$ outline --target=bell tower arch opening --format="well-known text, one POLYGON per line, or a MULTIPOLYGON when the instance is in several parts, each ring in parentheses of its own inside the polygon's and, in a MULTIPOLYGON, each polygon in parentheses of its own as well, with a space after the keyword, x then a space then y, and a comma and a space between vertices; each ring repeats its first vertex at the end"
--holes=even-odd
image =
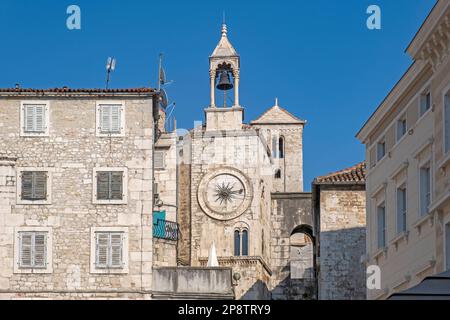
POLYGON ((238 130, 242 129, 243 119, 244 114, 243 109, 240 105, 239 97, 240 75, 240 57, 228 39, 228 32, 227 25, 223 22, 221 34, 221 38, 213 53, 209 58, 210 66, 209 70, 210 74, 210 105, 205 109, 206 115, 206 131, 233 130, 238 130), (219 99, 218 94, 223 94, 223 98, 219 99))

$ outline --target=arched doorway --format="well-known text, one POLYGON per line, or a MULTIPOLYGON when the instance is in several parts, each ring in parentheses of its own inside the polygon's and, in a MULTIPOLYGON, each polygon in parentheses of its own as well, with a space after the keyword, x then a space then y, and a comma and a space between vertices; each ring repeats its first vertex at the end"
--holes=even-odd
POLYGON ((312 233, 312 227, 306 225, 302 225, 295 228, 290 237, 290 279, 309 280, 314 280, 314 239, 312 233))

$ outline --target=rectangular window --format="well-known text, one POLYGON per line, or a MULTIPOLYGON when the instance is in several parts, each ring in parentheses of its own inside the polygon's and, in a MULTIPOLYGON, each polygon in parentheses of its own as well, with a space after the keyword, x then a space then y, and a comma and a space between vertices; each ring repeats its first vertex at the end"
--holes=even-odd
POLYGON ((121 130, 121 105, 100 105, 100 109, 101 133, 108 134, 120 134, 121 130))
POLYGON ((428 165, 421 168, 420 169, 420 174, 419 178, 420 182, 420 213, 422 216, 427 214, 429 210, 429 208, 431 201, 431 170, 429 165, 428 165))
POLYGON ((96 268, 123 268, 123 233, 109 232, 98 232, 95 234, 96 250, 96 268))
POLYGON ((445 137, 444 138, 445 150, 445 154, 447 154, 450 150, 450 93, 447 93, 445 97, 444 106, 444 118, 445 116, 444 123, 444 133, 445 137))
POLYGON ((427 112, 431 107, 431 95, 430 91, 428 91, 421 95, 420 100, 420 114, 421 116, 427 112))
POLYGON ((377 148, 377 161, 379 161, 385 156, 386 152, 386 145, 384 140, 379 142, 378 141, 377 148))
POLYGON ((164 169, 165 167, 165 152, 163 151, 156 151, 154 154, 154 168, 157 169, 164 169))
POLYGON ((384 204, 382 205, 377 207, 377 244, 379 249, 384 248, 386 245, 386 225, 385 206, 384 204))
POLYGON ((27 200, 31 201, 46 200, 47 198, 47 172, 41 171, 24 171, 21 175, 21 200, 27 200))
POLYGON ((397 142, 406 134, 407 130, 407 124, 406 117, 403 117, 397 121, 397 131, 396 140, 397 142))
POLYGON ((28 268, 26 269, 35 268, 46 268, 47 264, 47 233, 43 232, 19 232, 19 264, 20 268, 28 268))
POLYGON ((123 200, 123 172, 119 171, 115 171, 109 172, 105 171, 97 172, 97 200, 123 200))
POLYGON ((405 232, 407 227, 406 228, 407 214, 407 194, 406 187, 401 187, 397 189, 397 231, 398 233, 405 232))
POLYGON ((45 133, 46 129, 46 114, 45 116, 46 108, 46 104, 23 104, 24 120, 24 125, 23 123, 25 133, 45 133))

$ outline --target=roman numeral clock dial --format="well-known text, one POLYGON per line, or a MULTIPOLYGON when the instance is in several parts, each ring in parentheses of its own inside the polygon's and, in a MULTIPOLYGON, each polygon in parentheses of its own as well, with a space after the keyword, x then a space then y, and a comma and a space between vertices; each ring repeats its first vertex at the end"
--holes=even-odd
POLYGON ((222 169, 206 175, 202 180, 199 187, 199 202, 202 208, 207 214, 216 219, 225 220, 230 220, 241 215, 249 206, 252 198, 250 185, 247 178, 239 170, 228 168, 230 169, 222 169))

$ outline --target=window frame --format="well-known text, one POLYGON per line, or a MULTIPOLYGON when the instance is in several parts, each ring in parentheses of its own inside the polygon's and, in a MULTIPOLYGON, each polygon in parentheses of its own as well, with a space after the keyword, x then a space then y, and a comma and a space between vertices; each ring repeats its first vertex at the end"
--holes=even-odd
POLYGON ((96 101, 96 136, 105 138, 106 137, 125 137, 126 127, 126 110, 125 101, 104 100, 106 101, 96 101), (102 125, 101 118, 101 109, 103 105, 115 105, 120 106, 120 132, 118 133, 113 132, 109 133, 107 132, 103 132, 101 126, 102 125))
POLYGON ((377 243, 377 249, 380 250, 386 248, 387 244, 387 228, 386 221, 386 202, 383 201, 376 206, 377 227, 377 240, 376 245, 377 243), (383 235, 383 243, 381 246, 380 237, 380 229, 379 231, 380 225, 380 218, 379 220, 380 213, 380 209, 383 208, 383 213, 384 217, 383 222, 383 231, 382 229, 383 235))
POLYGON ((48 205, 52 204, 52 178, 53 168, 43 167, 18 167, 16 173, 16 205, 48 205), (28 200, 22 199, 22 172, 47 172, 47 177, 46 190, 47 198, 44 200, 28 200))
POLYGON ((236 257, 248 257, 250 252, 250 242, 249 229, 246 227, 242 228, 234 228, 233 235, 233 256, 236 257), (247 235, 247 252, 244 256, 243 252, 244 246, 243 237, 245 231, 247 235), (239 238, 238 239, 239 243, 239 247, 237 248, 236 246, 237 242, 236 238, 236 234, 238 234, 239 238), (239 252, 237 254, 236 252, 238 248, 239 252))
POLYGON ((396 218, 397 234, 400 234, 407 231, 407 226, 408 218, 407 220, 408 210, 408 194, 407 187, 406 183, 403 183, 396 188, 396 218), (399 191, 403 191, 404 193, 404 207, 402 212, 399 212, 400 208, 399 207, 399 191), (400 226, 400 222, 402 222, 403 226, 400 226))
POLYGON ((377 161, 375 162, 377 163, 381 162, 386 156, 387 152, 386 147, 386 140, 384 137, 378 141, 376 145, 376 157, 377 161), (379 147, 381 146, 379 145, 383 145, 383 154, 380 158, 379 150, 380 151, 379 147))
POLYGON ((419 108, 418 113, 419 111, 419 115, 418 119, 422 118, 422 117, 430 111, 433 107, 433 100, 431 92, 431 88, 428 87, 420 93, 419 98, 419 108), (429 107, 425 110, 423 112, 422 108, 423 104, 424 98, 424 97, 428 96, 428 94, 430 98, 429 107))
POLYGON ((407 134, 408 132, 407 114, 403 114, 402 116, 397 119, 396 124, 396 143, 400 142, 407 134), (404 131, 402 135, 400 137, 399 134, 399 127, 400 123, 404 123, 404 131))
POLYGON ((166 168, 166 152, 162 150, 155 150, 154 155, 154 162, 153 160, 154 165, 154 169, 157 170, 165 170, 166 168), (156 154, 161 154, 162 156, 162 166, 156 166, 156 154))
POLYGON ((14 267, 13 273, 18 274, 48 274, 53 273, 53 263, 52 259, 53 253, 53 245, 52 240, 53 236, 51 227, 15 227, 14 230, 14 267), (21 266, 20 257, 21 259, 21 242, 20 235, 24 233, 31 233, 46 234, 46 248, 45 257, 46 267, 33 267, 21 266))
POLYGON ((90 274, 129 274, 129 227, 92 227, 91 230, 90 265, 90 274), (98 267, 96 261, 97 263, 97 254, 96 235, 99 233, 122 234, 122 268, 116 267, 98 267))
POLYGON ((128 167, 94 167, 92 177, 93 184, 92 182, 93 187, 92 194, 92 204, 109 205, 122 205, 128 203, 128 167), (97 199, 97 172, 123 172, 122 183, 122 189, 123 195, 122 199, 113 200, 97 199))
POLYGON ((443 94, 443 118, 442 116, 443 124, 443 153, 444 157, 448 155, 450 155, 450 127, 446 129, 446 117, 449 117, 449 124, 450 122, 450 84, 448 87, 444 89, 443 94), (448 104, 448 110, 445 109, 448 104), (446 141, 448 137, 449 141, 446 141), (448 134, 447 132, 448 129, 448 134))
POLYGON ((432 203, 433 199, 433 175, 432 171, 431 160, 426 160, 428 161, 425 161, 419 165, 418 176, 418 181, 419 185, 418 187, 419 193, 418 191, 419 197, 418 196, 419 203, 419 218, 423 217, 430 213, 430 207, 432 203), (423 202, 422 195, 422 170, 424 169, 427 168, 429 172, 428 174, 429 180, 429 201, 428 206, 426 212, 423 211, 424 208, 421 206, 423 205, 422 200, 423 202))
POLYGON ((48 137, 50 130, 50 101, 44 100, 25 100, 20 102, 20 137, 48 137), (45 114, 43 119, 44 121, 44 132, 29 132, 25 130, 25 120, 26 122, 25 113, 25 105, 44 105, 45 114))

